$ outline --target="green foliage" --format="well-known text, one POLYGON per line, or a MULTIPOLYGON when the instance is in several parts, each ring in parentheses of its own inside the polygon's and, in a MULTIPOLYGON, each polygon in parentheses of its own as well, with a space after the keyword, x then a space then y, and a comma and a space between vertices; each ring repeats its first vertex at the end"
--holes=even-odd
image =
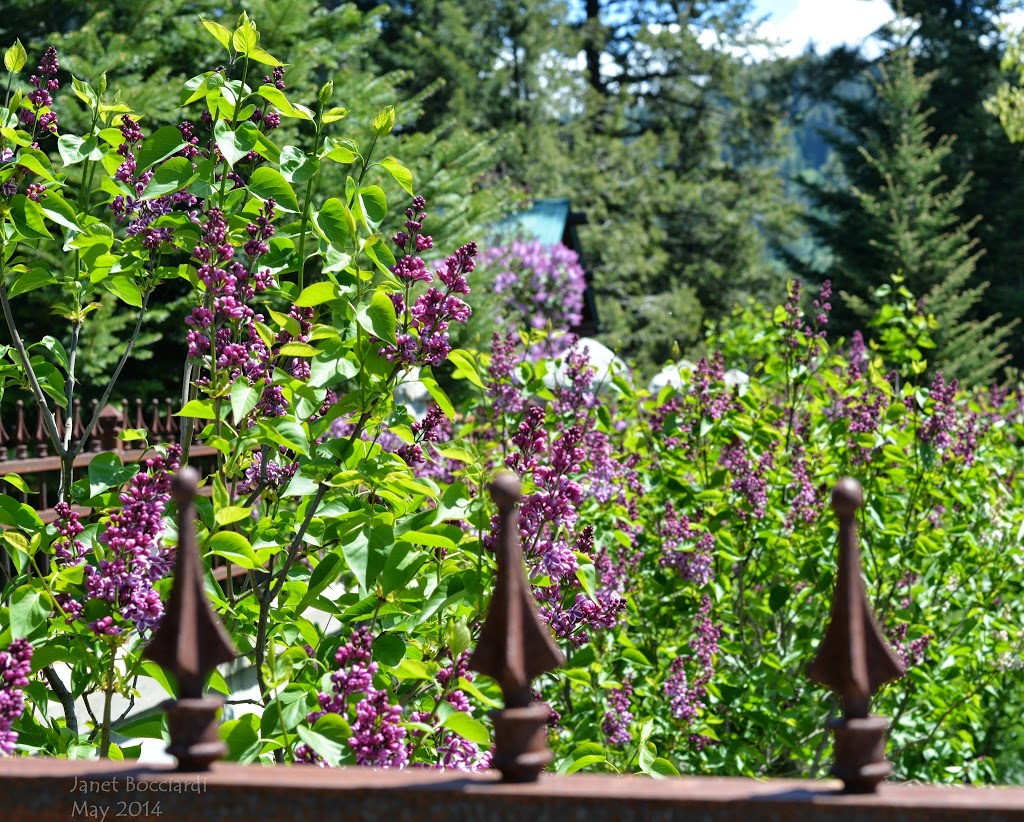
POLYGON ((913 59, 905 49, 891 51, 874 79, 871 117, 853 120, 854 103, 847 106, 848 124, 862 127, 841 143, 848 188, 807 177, 806 189, 826 214, 810 218, 810 227, 834 254, 831 264, 818 275, 831 277, 840 287, 849 308, 842 328, 849 333, 878 309, 871 299, 881 274, 900 274, 911 290, 923 297, 925 308, 935 316, 935 351, 929 363, 948 376, 977 384, 989 380, 1009 359, 1008 349, 1013 323, 1001 326, 998 313, 977 321, 972 315, 987 287, 973 277, 982 252, 971 232, 979 220, 962 221, 960 215, 969 187, 969 177, 949 186, 943 168, 952 151, 953 140, 943 136, 933 143, 928 111, 922 108, 935 78, 916 76, 913 59))
MULTIPOLYGON (((824 727, 837 705, 802 675, 822 636, 835 572, 835 527, 826 492, 843 475, 857 476, 867 493, 860 520, 869 597, 909 672, 880 695, 876 710, 893 718, 892 759, 904 779, 987 782, 1020 778, 1020 727, 1003 719, 1021 704, 1021 535, 1024 531, 1021 396, 922 378, 938 327, 901 281, 880 290, 869 342, 833 350, 825 340, 829 295, 822 292, 806 311, 798 283, 790 284, 786 303, 768 312, 751 302, 702 341, 709 356, 677 367, 672 384, 651 395, 620 374, 595 376, 578 350, 559 360, 519 361, 515 336, 486 350, 451 350, 446 326, 466 318, 458 277, 470 272, 470 246, 443 262, 445 294, 425 291, 433 277, 411 259, 398 266, 387 238, 428 218, 401 206, 420 180, 397 148, 402 114, 388 103, 341 112, 329 79, 297 93, 258 79, 283 53, 244 16, 231 27, 201 26, 204 45, 224 64, 186 79, 180 99, 197 135, 195 145, 136 113, 101 83, 76 85, 91 114, 84 130, 63 129, 51 155, 31 147, 45 104, 18 125, 22 88, 4 102, 0 172, 0 301, 13 345, 0 348, 2 386, 30 391, 63 466, 60 499, 89 510, 46 527, 29 505, 0 494, 6 576, 0 598, 0 647, 26 636, 41 667, 93 708, 73 732, 73 709, 35 679, 24 689, 29 708, 14 724, 22 753, 119 756, 110 705, 145 682, 172 690, 165 673, 140 655, 170 586, 164 573, 179 535, 164 487, 180 446, 147 447, 148 463, 124 465, 115 453, 94 457, 87 475, 72 484, 70 469, 87 441, 58 428, 52 410, 78 398, 83 339, 104 301, 118 300, 142 318, 175 286, 186 294, 191 324, 180 408, 184 461, 198 437, 216 452, 198 508, 197 535, 206 562, 226 561, 245 572, 221 586, 208 574, 208 594, 258 681, 257 703, 220 729, 235 761, 479 767, 493 737, 485 710, 500 704, 497 683, 465 671, 466 653, 478 640, 494 578, 493 507, 484 490, 496 469, 510 464, 523 476, 520 535, 533 591, 569 662, 536 684, 561 718, 550 730, 558 770, 819 776, 829 755, 824 727), (30 293, 51 288, 66 335, 17 334, 30 293), (414 376, 437 405, 418 421, 394 391, 414 376), (465 399, 456 412, 434 371, 446 369, 465 399), (167 206, 150 222, 124 196, 167 206), (57 266, 35 252, 51 240, 68 252, 57 266), (125 212, 130 230, 109 223, 109 205, 125 212), (295 121, 293 130, 269 128, 271 114, 295 121)), ((163 735, 162 721, 145 718, 119 729, 137 737, 163 735)), ((399 254, 419 248, 416 236, 395 241, 399 254)), ((210 686, 227 694, 230 685, 215 673, 210 686)), ((457 199, 440 169, 434 183, 457 199)))

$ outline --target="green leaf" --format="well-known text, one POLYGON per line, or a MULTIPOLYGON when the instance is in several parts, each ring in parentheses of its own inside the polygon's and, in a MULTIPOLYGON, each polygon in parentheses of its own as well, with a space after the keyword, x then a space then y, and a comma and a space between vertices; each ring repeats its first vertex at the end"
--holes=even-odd
POLYGON ((260 398, 262 391, 250 385, 244 377, 239 377, 232 385, 230 396, 232 413, 236 426, 241 424, 245 417, 254 409, 260 398))
POLYGON ((370 231, 375 231, 387 215, 387 205, 385 193, 379 186, 373 185, 360 189, 358 196, 359 209, 364 218, 364 222, 370 231))
POLYGON ((345 247, 350 241, 349 227, 351 216, 347 205, 337 198, 330 198, 323 203, 315 217, 315 225, 324 238, 335 247, 341 249, 345 247))
POLYGON ((259 35, 253 22, 244 17, 242 22, 232 35, 231 44, 237 52, 248 56, 252 50, 256 48, 259 41, 259 35))
MULTIPOLYGON (((587 757, 595 757, 599 760, 604 760, 606 755, 605 749, 599 744, 595 742, 584 742, 576 747, 568 757, 559 764, 557 772, 561 774, 569 773, 568 768, 575 762, 587 757)), ((580 768, 577 767, 570 772, 574 772, 580 768)))
POLYGON ((388 554, 382 573, 381 581, 383 591, 385 595, 403 588, 410 582, 427 559, 426 554, 417 550, 408 542, 398 541, 388 554))
POLYGON ((61 342, 48 335, 42 338, 39 342, 30 347, 30 350, 38 346, 43 348, 49 352, 57 363, 66 371, 69 369, 69 361, 67 353, 61 342))
POLYGON ((241 568, 253 570, 261 566, 250 543, 244 536, 236 532, 226 531, 221 531, 214 534, 209 541, 209 549, 211 553, 224 558, 241 568))
POLYGON ((446 629, 445 640, 453 658, 457 658, 471 646, 472 639, 466 618, 464 616, 456 619, 449 620, 446 629))
POLYGON ((357 156, 357 147, 350 141, 340 141, 330 137, 325 140, 326 158, 342 164, 348 164, 354 162, 357 156))
POLYGON ((200 17, 200 22, 215 38, 224 48, 230 51, 231 37, 231 32, 226 28, 220 24, 200 17))
POLYGON ((94 497, 112 488, 118 488, 138 472, 139 466, 135 464, 129 465, 123 465, 118 455, 113 452, 103 452, 93 457, 88 464, 89 496, 94 497))
POLYGON ((455 367, 455 372, 453 376, 467 380, 477 387, 484 388, 484 384, 479 374, 475 361, 470 353, 462 349, 455 349, 449 353, 449 360, 455 367))
POLYGON ((218 119, 214 126, 214 135, 217 146, 223 156, 228 163, 232 167, 256 147, 258 141, 256 133, 256 126, 247 121, 239 125, 237 129, 233 131, 225 120, 218 119))
POLYGON ((27 638, 32 639, 38 634, 44 634, 50 615, 50 606, 44 592, 29 585, 24 585, 14 591, 11 597, 9 610, 11 635, 13 639, 27 638))
POLYGON ((24 194, 17 194, 11 199, 10 212, 12 221, 17 232, 25 239, 52 239, 52 236, 46 228, 42 208, 38 203, 28 199, 24 194))
POLYGON ((171 156, 186 146, 180 131, 175 126, 165 126, 160 128, 145 139, 137 155, 137 173, 141 173, 157 163, 171 156))
POLYGON ((772 612, 775 613, 784 607, 790 596, 790 587, 781 583, 774 586, 771 591, 769 598, 769 606, 772 612))
POLYGON ((185 188, 199 176, 193 168, 191 161, 183 157, 173 157, 160 165, 154 172, 153 177, 143 193, 141 199, 147 200, 173 193, 185 188))
POLYGON ((313 357, 319 353, 317 348, 306 343, 298 342, 289 342, 281 346, 278 353, 282 356, 305 358, 306 357, 313 357))
POLYGON ((13 486, 23 493, 32 493, 29 487, 20 475, 13 473, 0 476, 0 480, 2 480, 13 486))
POLYGON ((27 54, 20 40, 16 39, 15 43, 5 51, 4 62, 5 67, 9 72, 18 73, 23 69, 27 62, 27 54))
POLYGON ((350 358, 348 350, 341 344, 328 342, 321 353, 312 359, 309 384, 314 387, 322 388, 353 377, 359 373, 359 365, 350 358))
POLYGON ((405 657, 407 649, 407 643, 399 636, 395 634, 383 633, 372 642, 372 658, 390 669, 398 666, 405 657))
POLYGON ((639 767, 643 773, 650 774, 652 770, 652 766, 657 757, 657 750, 654 743, 647 741, 641 743, 639 750, 639 767))
POLYGON ((283 418, 276 418, 271 420, 263 420, 259 422, 260 430, 275 443, 284 446, 305 456, 309 456, 308 443, 308 435, 302 424, 296 421, 283 418))
POLYGON ((455 420, 455 415, 454 407, 447 395, 432 377, 425 376, 421 372, 420 381, 437 404, 450 420, 455 420))
POLYGON ((311 605, 324 589, 337 580, 344 568, 341 564, 341 556, 337 553, 332 552, 325 555, 313 570, 308 582, 306 591, 295 610, 296 614, 301 614, 311 605))
POLYGON ((442 726, 452 731, 462 737, 483 747, 489 747, 491 743, 491 737, 486 727, 478 720, 468 714, 456 710, 443 720, 442 726))
POLYGON ((378 289, 374 293, 369 304, 361 305, 356 312, 356 320, 364 329, 378 338, 392 345, 396 345, 397 319, 394 306, 391 300, 384 291, 378 289))
POLYGON ((368 592, 374 587, 385 565, 387 553, 394 540, 391 526, 383 524, 371 526, 367 524, 356 534, 342 544, 342 549, 346 562, 360 586, 361 591, 368 592))
POLYGON ((339 743, 307 727, 303 724, 299 724, 295 730, 301 741, 318 754, 331 766, 338 766, 345 752, 345 748, 339 743))
POLYGON ((413 179, 411 171, 401 164, 392 155, 380 161, 380 165, 387 170, 396 181, 408 194, 413 195, 413 179))
POLYGON ((6 495, 0 495, 0 524, 8 525, 28 532, 32 532, 43 527, 42 521, 35 510, 30 506, 6 495))
POLYGON ((21 149, 15 161, 20 166, 38 175, 48 182, 56 182, 49 159, 44 153, 36 149, 30 147, 26 147, 21 149))
POLYGON ((50 189, 45 198, 40 201, 40 205, 46 217, 56 223, 74 231, 81 231, 82 229, 78 219, 78 215, 74 208, 68 203, 58 191, 50 189))
POLYGON ((396 119, 395 110, 394 106, 387 106, 375 116, 372 125, 374 132, 379 136, 384 136, 388 134, 393 130, 396 119))
POLYGON ((263 49, 257 46, 249 51, 248 56, 250 60, 261 64, 275 67, 283 65, 281 61, 263 49))
POLYGON ((217 416, 212 401, 194 400, 189 400, 181 410, 175 413, 175 416, 214 420, 217 416))
POLYGON ((434 677, 427 667, 422 661, 409 658, 405 658, 401 662, 392 672, 398 679, 402 680, 411 679, 432 681, 434 677))
POLYGON ((337 299, 339 295, 337 285, 330 281, 321 281, 305 287, 296 300, 294 304, 298 307, 313 307, 337 299))
MULTIPOLYGON (((306 106, 293 105, 287 98, 284 92, 272 85, 263 85, 255 92, 270 103, 285 117, 311 121, 315 118, 306 106)), ((284 157, 284 151, 281 156, 284 157)))
POLYGON ((84 139, 70 134, 62 134, 58 139, 58 151, 65 166, 70 166, 88 160, 101 161, 105 153, 99 146, 99 140, 95 135, 84 139))
POLYGON ((254 171, 250 178, 248 187, 252 194, 264 202, 268 199, 273 198, 282 211, 296 212, 299 210, 299 205, 295 194, 291 186, 281 173, 269 167, 263 166, 254 171))
POLYGON ((220 527, 226 526, 249 518, 252 514, 252 510, 244 506, 225 506, 217 509, 214 517, 216 525, 220 527))
POLYGON ((127 275, 116 275, 102 280, 103 287, 115 295, 126 304, 140 309, 143 304, 143 296, 136 281, 127 275))
POLYGON ((649 771, 650 775, 657 778, 675 776, 679 776, 680 772, 670 761, 664 758, 658 757, 651 762, 649 771))

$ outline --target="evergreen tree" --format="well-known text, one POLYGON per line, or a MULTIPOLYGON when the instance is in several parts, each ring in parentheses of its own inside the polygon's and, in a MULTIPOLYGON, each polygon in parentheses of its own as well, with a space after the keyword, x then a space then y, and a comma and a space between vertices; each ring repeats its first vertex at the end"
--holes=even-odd
POLYGON ((918 76, 908 48, 897 48, 889 53, 873 81, 870 115, 863 105, 847 105, 844 112, 850 133, 836 144, 837 155, 843 160, 844 186, 808 181, 807 190, 825 214, 810 218, 810 227, 834 254, 827 273, 844 296, 848 314, 837 313, 847 332, 860 325, 878 308, 870 300, 876 286, 893 273, 901 275, 910 291, 923 298, 925 309, 934 316, 936 348, 931 365, 948 377, 976 383, 990 379, 1007 360, 1011 326, 999 325, 999 314, 978 321, 972 314, 988 285, 972 279, 983 250, 972 232, 979 218, 964 221, 959 217, 971 182, 967 175, 951 186, 943 169, 955 142, 949 136, 935 139, 925 104, 935 75, 918 76))

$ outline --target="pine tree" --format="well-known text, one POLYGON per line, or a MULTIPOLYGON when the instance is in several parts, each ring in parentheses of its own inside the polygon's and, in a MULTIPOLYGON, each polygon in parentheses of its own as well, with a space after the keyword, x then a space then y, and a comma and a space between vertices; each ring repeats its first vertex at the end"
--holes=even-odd
POLYGON ((953 138, 940 136, 932 142, 931 111, 924 107, 935 75, 918 76, 908 48, 896 48, 887 55, 872 82, 870 118, 862 106, 847 106, 844 112, 849 127, 854 112, 861 127, 837 144, 847 185, 841 186, 810 183, 806 188, 825 214, 811 219, 811 228, 830 249, 834 257, 827 273, 844 297, 849 312, 845 318, 847 331, 862 324, 876 309, 870 297, 875 287, 892 274, 900 274, 911 292, 922 297, 925 309, 934 316, 937 326, 932 367, 949 377, 972 383, 987 381, 1009 360, 1008 345, 1012 325, 1000 325, 999 314, 979 320, 972 316, 988 285, 972 278, 983 252, 972 233, 980 218, 961 220, 960 213, 970 187, 969 175, 950 185, 943 166, 953 149, 953 138))

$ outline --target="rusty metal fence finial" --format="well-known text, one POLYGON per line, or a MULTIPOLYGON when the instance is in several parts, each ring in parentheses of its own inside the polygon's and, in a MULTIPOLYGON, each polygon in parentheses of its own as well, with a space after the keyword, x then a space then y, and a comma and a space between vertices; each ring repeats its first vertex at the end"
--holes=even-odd
POLYGON ((205 593, 202 561, 196 544, 194 502, 200 478, 193 468, 182 468, 172 480, 172 491, 178 507, 178 543, 172 587, 165 615, 144 651, 144 656, 160 665, 175 676, 178 686, 178 699, 165 702, 170 739, 167 751, 178 759, 178 769, 184 771, 206 771, 213 762, 226 754, 227 748, 218 736, 216 716, 223 704, 221 699, 203 696, 203 686, 208 675, 217 665, 233 660, 238 654, 224 626, 213 611, 205 593))
POLYGON ((827 725, 834 734, 835 762, 830 773, 844 781, 844 791, 850 793, 870 793, 876 791, 878 784, 891 774, 892 767, 885 757, 885 736, 889 721, 882 717, 869 715, 870 698, 882 685, 903 676, 904 668, 884 639, 868 602, 861 572, 856 513, 863 504, 863 489, 854 479, 844 478, 833 488, 832 505, 839 518, 839 563, 831 610, 830 623, 817 655, 806 672, 810 679, 831 689, 841 698, 844 717, 831 720, 827 725))
POLYGON ((547 744, 547 724, 551 711, 546 704, 533 701, 531 682, 535 678, 564 664, 565 659, 538 614, 525 573, 519 535, 516 505, 522 495, 519 479, 511 472, 502 472, 494 478, 489 490, 499 510, 499 527, 496 551, 497 571, 494 591, 489 610, 478 644, 469 661, 470 668, 495 678, 501 688, 506 708, 491 713, 495 729, 494 767, 500 771, 504 782, 533 782, 554 757, 547 744))

